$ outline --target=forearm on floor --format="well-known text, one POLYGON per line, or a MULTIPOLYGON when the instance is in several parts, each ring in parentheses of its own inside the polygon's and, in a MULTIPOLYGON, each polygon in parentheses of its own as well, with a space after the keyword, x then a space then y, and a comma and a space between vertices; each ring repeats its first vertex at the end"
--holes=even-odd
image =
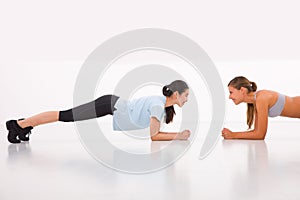
POLYGON ((238 132, 233 132, 234 138, 235 139, 242 139, 257 140, 264 140, 265 136, 265 134, 260 134, 256 131, 254 130, 250 130, 252 131, 238 132))
POLYGON ((151 140, 154 141, 166 141, 178 139, 177 138, 178 133, 174 132, 159 132, 157 133, 152 136, 151 135, 151 140))

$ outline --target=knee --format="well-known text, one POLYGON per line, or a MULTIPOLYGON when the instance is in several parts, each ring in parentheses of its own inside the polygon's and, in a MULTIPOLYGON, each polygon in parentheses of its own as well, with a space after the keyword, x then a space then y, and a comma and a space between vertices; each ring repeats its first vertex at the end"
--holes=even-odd
POLYGON ((74 119, 73 115, 72 110, 68 110, 64 111, 60 111, 59 114, 59 121, 66 122, 73 122, 74 120, 74 119))

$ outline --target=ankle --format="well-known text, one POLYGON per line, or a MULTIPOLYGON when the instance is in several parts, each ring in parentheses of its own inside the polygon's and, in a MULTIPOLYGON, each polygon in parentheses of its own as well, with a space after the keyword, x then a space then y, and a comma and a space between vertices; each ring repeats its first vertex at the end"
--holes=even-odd
POLYGON ((18 120, 16 121, 18 125, 22 128, 25 128, 29 126, 26 122, 25 120, 18 120))

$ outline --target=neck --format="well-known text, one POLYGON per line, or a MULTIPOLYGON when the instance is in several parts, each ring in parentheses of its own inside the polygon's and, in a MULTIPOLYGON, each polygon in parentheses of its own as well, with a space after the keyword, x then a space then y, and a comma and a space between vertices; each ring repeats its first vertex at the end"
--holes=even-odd
POLYGON ((165 107, 169 107, 173 105, 174 105, 174 103, 170 97, 166 97, 166 102, 165 107))
POLYGON ((255 102, 255 97, 254 99, 255 92, 251 92, 245 97, 244 102, 246 103, 250 103, 254 104, 255 102))

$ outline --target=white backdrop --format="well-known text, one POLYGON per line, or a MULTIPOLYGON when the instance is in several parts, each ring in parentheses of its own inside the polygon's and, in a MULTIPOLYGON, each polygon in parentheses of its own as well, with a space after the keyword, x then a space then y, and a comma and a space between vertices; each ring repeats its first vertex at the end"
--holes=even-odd
MULTIPOLYGON (((0 36, 0 70, 1 106, 0 121, 3 122, 8 119, 23 116, 27 116, 47 110, 59 110, 68 108, 73 105, 73 91, 76 78, 82 64, 89 54, 100 44, 111 37, 129 30, 141 28, 158 28, 169 29, 183 34, 195 41, 205 50, 214 62, 224 83, 225 93, 227 84, 234 76, 243 75, 256 82, 259 89, 272 89, 288 95, 300 95, 299 81, 300 47, 299 8, 300 4, 296 1, 283 1, 279 2, 256 0, 249 2, 235 0, 203 2, 199 1, 184 1, 164 0, 142 1, 138 0, 130 1, 87 1, 77 2, 64 0, 47 2, 28 0, 30 1, 8 1, 0 3, 0 21, 1 27, 0 36)), ((244 122, 246 109, 245 105, 236 106, 227 99, 226 122, 244 122)), ((210 105, 209 98, 201 97, 201 103, 210 105)), ((296 119, 277 118, 271 120, 288 121, 296 119)), ((210 108, 209 106, 202 111, 209 116, 210 108)))

